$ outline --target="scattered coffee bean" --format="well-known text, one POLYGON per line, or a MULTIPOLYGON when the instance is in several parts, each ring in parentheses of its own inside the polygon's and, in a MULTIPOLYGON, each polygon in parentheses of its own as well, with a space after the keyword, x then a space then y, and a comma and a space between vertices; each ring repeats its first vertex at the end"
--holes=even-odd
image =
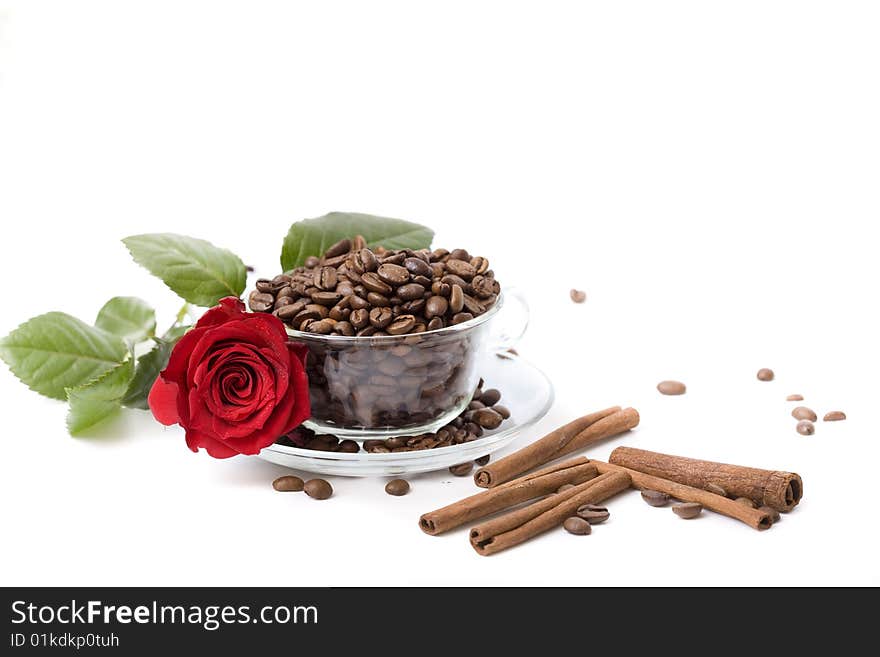
POLYGON ((799 434, 808 436, 813 435, 815 431, 815 427, 812 421, 808 420, 801 420, 796 424, 796 429, 799 434))
POLYGON ((758 380, 763 381, 772 381, 775 375, 772 369, 766 368, 761 368, 757 373, 758 380))
POLYGON ((641 496, 644 501, 650 505, 656 507, 664 506, 669 502, 670 496, 663 492, 646 489, 641 491, 641 496))
POLYGON ((573 302, 578 304, 583 303, 586 299, 586 294, 584 291, 572 288, 570 291, 570 297, 573 302))
POLYGON ((592 531, 590 523, 582 518, 574 516, 566 519, 563 524, 564 529, 568 532, 575 535, 589 535, 592 531))
POLYGON ((693 519, 700 515, 703 508, 701 504, 697 503, 677 503, 672 508, 673 512, 681 518, 686 519, 693 519))
POLYGON ((841 421, 846 419, 845 413, 841 411, 832 411, 825 414, 822 421, 841 421))
POLYGON ((792 410, 791 414, 795 419, 800 420, 808 420, 814 423, 817 419, 817 416, 815 412, 809 408, 802 406, 798 406, 792 410))
POLYGON ((662 394, 667 395, 683 395, 686 391, 686 387, 684 383, 671 380, 666 380, 660 382, 657 386, 658 391, 662 394))
POLYGON ((479 466, 482 467, 486 465, 490 462, 490 455, 485 455, 476 459, 475 459, 474 463, 479 466))
POLYGON ((410 486, 409 482, 403 479, 395 479, 388 482, 385 487, 385 492, 390 495, 395 496, 402 496, 407 494, 410 490, 410 486))
POLYGON ((726 490, 722 487, 716 484, 710 482, 710 483, 706 484, 705 489, 710 492, 723 497, 727 497, 726 490))
POLYGON ((799 394, 791 394, 786 397, 786 401, 801 401, 804 399, 803 395, 799 394))
POLYGON ((505 406, 497 405, 497 404, 492 407, 504 420, 510 418, 510 411, 505 406))
POLYGON ((606 521, 611 516, 607 508, 600 505, 592 504, 585 504, 577 508, 577 516, 585 520, 590 524, 599 524, 606 521))
POLYGON ((340 442, 337 447, 335 451, 343 453, 356 453, 360 451, 360 447, 356 441, 347 439, 340 442))
POLYGON ((496 389, 488 389, 483 391, 478 400, 486 406, 493 406, 499 402, 501 398, 501 393, 496 389))
POLYGON ((556 492, 559 493, 569 490, 575 487, 573 484, 567 483, 562 485, 558 488, 556 492))
POLYGON ((304 490, 311 498, 318 500, 323 500, 329 498, 333 492, 332 486, 326 480, 320 479, 312 479, 304 483, 304 490))
POLYGON ((772 508, 768 506, 761 506, 758 510, 769 515, 772 523, 774 524, 781 519, 781 515, 778 510, 772 508))
POLYGON ((449 472, 455 476, 463 477, 469 475, 473 468, 473 462, 466 462, 460 464, 454 465, 449 467, 449 472))
POLYGON ((472 420, 482 428, 491 430, 496 428, 500 425, 504 418, 496 411, 491 408, 481 408, 472 412, 472 420))
POLYGON ((752 508, 756 508, 757 504, 750 498, 746 497, 739 497, 734 500, 735 502, 744 506, 752 508))
POLYGON ((284 492, 297 492, 302 491, 304 487, 304 483, 302 479, 296 476, 286 475, 287 476, 282 476, 274 480, 272 484, 273 488, 277 491, 284 492))

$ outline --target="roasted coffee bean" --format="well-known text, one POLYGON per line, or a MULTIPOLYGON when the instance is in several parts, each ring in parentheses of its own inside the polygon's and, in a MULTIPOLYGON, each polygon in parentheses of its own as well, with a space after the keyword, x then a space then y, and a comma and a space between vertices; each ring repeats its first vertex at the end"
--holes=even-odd
POLYGON ((672 508, 673 512, 681 518, 684 519, 693 519, 700 515, 703 508, 701 504, 693 502, 686 502, 684 503, 677 503, 672 508))
POLYGON ((709 492, 719 495, 723 497, 727 497, 726 490, 722 487, 716 484, 710 482, 705 485, 705 489, 709 492))
POLYGON ((603 523, 611 516, 607 508, 600 505, 592 504, 585 504, 577 508, 577 516, 585 520, 591 525, 603 523))
POLYGON ((372 292, 368 292, 367 299, 369 305, 373 307, 390 307, 393 305, 391 299, 380 294, 372 292))
POLYGON ((333 332, 335 324, 334 320, 329 319, 322 319, 324 320, 311 321, 308 325, 307 332, 314 333, 321 335, 328 335, 333 332))
POLYGON ((445 327, 444 321, 439 317, 433 317, 426 326, 427 330, 432 331, 441 329, 445 327))
POLYGON ((369 309, 369 303, 366 299, 369 293, 365 291, 363 297, 356 294, 350 295, 348 298, 348 304, 352 311, 356 310, 365 309, 369 309))
POLYGON ((498 405, 497 404, 493 406, 493 410, 499 414, 504 419, 508 419, 511 414, 509 410, 504 406, 498 405))
POLYGON ((318 266, 320 262, 319 258, 315 256, 310 256, 305 259, 304 265, 306 268, 311 269, 318 266))
POLYGON ((476 316, 483 313, 484 311, 483 307, 474 298, 465 293, 464 298, 463 306, 464 304, 464 310, 474 316, 476 316))
POLYGON ((781 519, 781 515, 778 510, 768 506, 761 506, 758 510, 768 515, 770 518, 771 523, 775 524, 777 522, 781 519))
POLYGON ((471 258, 467 250, 459 248, 457 248, 448 253, 449 260, 458 260, 470 262, 471 258))
POLYGON ((472 258, 470 262, 471 266, 473 267, 477 274, 484 274, 489 268, 489 262, 486 258, 479 256, 472 258))
POLYGON ((360 309, 352 311, 349 320, 353 327, 358 330, 364 328, 370 321, 370 312, 365 308, 360 308, 360 309))
POLYGON ((415 326, 415 317, 412 315, 400 315, 385 328, 390 335, 400 335, 408 333, 415 326))
POLYGON ((471 282, 471 288, 474 294, 479 297, 484 299, 490 297, 495 293, 494 288, 495 280, 480 275, 476 275, 471 282))
POLYGON ((333 258, 349 252, 351 248, 351 240, 347 239, 342 239, 328 248, 324 254, 324 258, 333 258))
POLYGON ((404 301, 411 301, 417 299, 421 299, 425 292, 425 288, 417 283, 408 283, 400 286, 397 290, 397 296, 404 301))
POLYGON ((257 312, 266 312, 272 309, 276 298, 270 294, 257 291, 253 291, 249 296, 249 306, 252 311, 257 312))
POLYGON ((367 248, 363 248, 355 254, 353 263, 358 273, 363 274, 369 272, 374 272, 378 267, 378 260, 372 251, 367 248))
POLYGON ((406 256, 406 252, 394 252, 392 251, 385 255, 380 258, 380 264, 391 264, 399 266, 402 266, 405 260, 406 256))
POLYGON ((499 390, 492 388, 494 389, 488 389, 483 391, 479 398, 479 400, 486 406, 493 406, 499 402, 501 398, 501 394, 499 390))
POLYGON ((401 447, 406 446, 406 437, 391 437, 384 441, 385 446, 391 449, 395 449, 401 447))
POLYGON ((386 484, 385 489, 386 493, 393 496, 402 496, 407 494, 410 490, 410 486, 409 482, 403 479, 393 479, 386 484))
POLYGON ((333 492, 332 486, 326 480, 320 479, 312 479, 304 483, 304 490, 311 498, 318 500, 323 500, 329 498, 333 492))
POLYGON ((472 320, 475 316, 469 312, 461 312, 453 316, 451 323, 451 325, 455 325, 463 323, 472 320))
POLYGON ((473 468, 473 464, 471 461, 455 465, 449 467, 449 472, 455 476, 463 477, 469 475, 473 468))
POLYGON ((772 369, 766 368, 762 368, 758 370, 757 375, 758 380, 763 381, 772 381, 775 375, 772 369))
POLYGON ((586 294, 584 291, 573 288, 570 291, 570 298, 573 302, 578 304, 583 303, 586 299, 586 294))
POLYGON ((445 315, 449 307, 449 303, 445 297, 441 296, 432 296, 427 299, 425 307, 425 316, 430 319, 437 317, 441 317, 445 315))
POLYGON ((574 488, 575 487, 573 484, 567 483, 558 487, 556 493, 561 493, 574 488))
POLYGON ((846 419, 845 413, 841 411, 830 411, 823 416, 823 421, 841 421, 846 419))
POLYGON ((369 321, 372 326, 378 329, 383 329, 391 323, 393 319, 393 315, 390 309, 383 307, 375 307, 369 313, 369 321))
POLYGON ((287 296, 277 297, 274 303, 274 310, 277 310, 285 306, 292 305, 294 304, 294 298, 287 296))
POLYGON ((406 268, 397 264, 393 264, 384 259, 384 264, 380 265, 377 271, 378 277, 387 284, 396 287, 406 283, 410 280, 410 275, 406 268))
POLYGON ((754 508, 758 505, 750 498, 746 497, 737 497, 734 501, 739 504, 743 505, 750 508, 754 508))
POLYGON ((464 291, 460 285, 452 285, 448 304, 450 313, 457 314, 461 312, 464 306, 464 291))
POLYGON ((329 312, 328 317, 337 321, 342 321, 346 319, 350 316, 351 310, 348 308, 343 308, 338 304, 332 307, 329 312))
POLYGON ((661 382, 657 385, 657 389, 661 394, 668 395, 680 395, 686 393, 686 388, 685 384, 677 381, 670 380, 666 380, 661 382))
POLYGON ((340 321, 335 325, 334 330, 337 334, 348 337, 351 337, 355 335, 355 330, 353 326, 350 322, 346 321, 340 321))
POLYGON ((426 304, 426 298, 419 298, 403 303, 400 307, 402 314, 421 315, 426 304))
POLYGON ((451 294, 451 286, 446 283, 441 282, 443 281, 434 280, 431 287, 431 291, 433 295, 437 296, 441 296, 445 298, 449 298, 451 294))
POLYGON ((302 479, 296 476, 286 475, 278 478, 273 481, 272 486, 276 491, 285 492, 298 492, 304 490, 304 483, 302 479))
POLYGON ((478 458, 474 460, 474 463, 479 466, 482 467, 486 465, 490 462, 490 455, 485 455, 483 456, 478 458))
POLYGON ((670 498, 668 494, 658 491, 646 489, 641 491, 641 498, 647 503, 652 506, 658 507, 665 506, 668 502, 670 498))
POLYGON ((334 267, 326 266, 315 269, 313 285, 322 290, 335 290, 337 283, 337 272, 334 267))
POLYGON ((429 264, 420 258, 414 257, 409 257, 404 260, 404 266, 412 276, 423 276, 429 278, 433 278, 433 271, 429 264))
POLYGON ((500 425, 504 418, 495 410, 491 408, 485 408, 474 411, 472 417, 473 421, 485 429, 491 430, 496 428, 500 425))
POLYGON ((791 394, 786 397, 786 401, 801 401, 804 399, 803 395, 799 394, 791 394))
POLYGON ((817 416, 815 412, 809 408, 802 406, 798 406, 792 410, 791 414, 795 419, 800 420, 807 420, 811 422, 815 422, 817 420, 817 416))
POLYGON ((360 447, 356 441, 347 439, 340 442, 337 447, 336 451, 343 453, 356 453, 360 451, 360 447))
POLYGON ((563 527, 568 533, 576 535, 589 535, 592 531, 590 523, 580 517, 574 516, 566 519, 563 524, 563 527))
POLYGON ((475 268, 471 265, 469 261, 454 259, 450 258, 446 263, 446 270, 452 274, 461 278, 469 282, 476 274, 475 268))
POLYGON ((303 306, 298 307, 296 302, 291 304, 283 306, 275 310, 274 314, 284 321, 290 320, 299 312, 300 312, 303 306))
POLYGON ((368 291, 384 295, 389 295, 392 291, 392 287, 382 280, 377 273, 370 272, 364 274, 361 280, 362 284, 366 289, 368 291))
POLYGON ((326 292, 317 292, 311 295, 311 298, 314 303, 325 306, 335 306, 342 296, 336 292, 324 291, 326 292))
POLYGON ((797 432, 802 435, 813 435, 815 431, 815 427, 812 421, 808 420, 801 420, 797 423, 796 428, 797 432))

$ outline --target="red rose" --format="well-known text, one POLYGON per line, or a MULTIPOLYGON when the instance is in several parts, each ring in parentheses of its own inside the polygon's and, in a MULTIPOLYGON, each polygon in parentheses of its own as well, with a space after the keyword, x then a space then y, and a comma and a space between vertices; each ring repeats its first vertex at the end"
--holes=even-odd
POLYGON ((290 342, 281 320, 269 314, 245 312, 245 305, 238 298, 226 297, 218 306, 208 310, 192 329, 183 336, 172 351, 168 365, 161 373, 150 391, 149 405, 156 419, 165 425, 180 424, 186 431, 186 443, 194 453, 203 446, 212 457, 224 458, 240 454, 255 454, 302 423, 311 414, 305 368, 306 346, 290 342))

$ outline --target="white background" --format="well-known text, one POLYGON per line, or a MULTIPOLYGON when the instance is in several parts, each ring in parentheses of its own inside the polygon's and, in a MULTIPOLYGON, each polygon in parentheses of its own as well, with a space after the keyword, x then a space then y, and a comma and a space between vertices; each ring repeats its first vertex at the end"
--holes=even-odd
POLYGON ((550 414, 519 445, 578 415, 616 403, 640 409, 643 425, 631 435, 600 445, 590 454, 603 459, 618 444, 801 473, 805 482, 804 502, 774 528, 762 533, 711 513, 688 523, 627 493, 611 501, 612 519, 584 538, 557 531, 489 559, 475 555, 463 530, 435 539, 417 530, 418 515, 475 491, 472 481, 439 474, 414 477, 408 497, 390 498, 381 479, 332 479, 336 494, 324 503, 270 489, 281 468, 248 457, 221 461, 187 451, 180 428, 163 429, 144 413, 130 411, 96 440, 66 436, 63 404, 38 397, 5 372, 0 373, 3 437, 0 458, 0 578, 3 584, 183 585, 606 584, 879 584, 876 474, 880 455, 877 417, 877 239, 880 132, 880 8, 872 2, 239 2, 0 2, 0 275, 6 291, 0 334, 51 308, 91 319, 107 297, 136 294, 155 304, 165 325, 179 306, 172 293, 132 262, 118 239, 139 232, 177 231, 232 248, 263 275, 277 274, 281 240, 291 222, 339 208, 419 220, 437 229, 436 246, 463 247, 490 257, 501 281, 527 289, 534 321, 519 351, 553 376, 559 399, 550 414), (845 410, 847 422, 818 424, 814 437, 798 436, 784 396, 797 392, 818 412, 845 410), (661 397, 653 386, 666 377, 689 384, 684 398, 661 397), (573 285, 589 293, 582 307, 567 300, 573 285), (760 366, 776 370, 774 383, 756 381, 760 366))

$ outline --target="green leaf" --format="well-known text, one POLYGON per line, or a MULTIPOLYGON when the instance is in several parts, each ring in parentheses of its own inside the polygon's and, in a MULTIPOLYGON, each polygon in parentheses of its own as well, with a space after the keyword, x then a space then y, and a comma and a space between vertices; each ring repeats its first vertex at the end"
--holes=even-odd
POLYGON ((121 407, 120 402, 128 387, 134 372, 132 360, 125 361, 99 379, 75 388, 68 388, 67 393, 70 406, 67 418, 67 425, 69 433, 74 436, 81 435, 115 414, 121 407))
POLYGON ((135 297, 113 297, 100 309, 94 326, 114 334, 132 343, 136 343, 154 335, 156 326, 155 311, 144 301, 135 297))
POLYGON ((219 248, 206 241, 172 233, 157 233, 132 236, 122 239, 136 262, 158 277, 177 294, 194 305, 207 307, 215 305, 221 298, 228 296, 239 297, 245 289, 246 279, 246 268, 240 258, 227 250, 219 248))
POLYGON ((150 390, 159 374, 167 365, 172 350, 174 346, 189 326, 172 327, 162 338, 156 340, 156 345, 149 351, 138 358, 133 378, 120 402, 125 406, 145 410, 149 408, 147 400, 150 390))
POLYGON ((100 377, 124 361, 128 352, 125 343, 119 337, 88 325, 72 316, 59 312, 51 312, 31 319, 20 326, 0 341, 0 356, 19 379, 33 390, 47 396, 62 400, 66 399, 66 389, 80 386, 100 377))
POLYGON ((418 249, 430 247, 434 232, 425 226, 404 220, 382 217, 359 213, 332 212, 321 217, 299 221, 292 225, 284 241, 281 257, 281 265, 284 272, 303 264, 308 256, 320 256, 332 245, 342 239, 363 235, 369 247, 382 246, 388 249, 418 249))

